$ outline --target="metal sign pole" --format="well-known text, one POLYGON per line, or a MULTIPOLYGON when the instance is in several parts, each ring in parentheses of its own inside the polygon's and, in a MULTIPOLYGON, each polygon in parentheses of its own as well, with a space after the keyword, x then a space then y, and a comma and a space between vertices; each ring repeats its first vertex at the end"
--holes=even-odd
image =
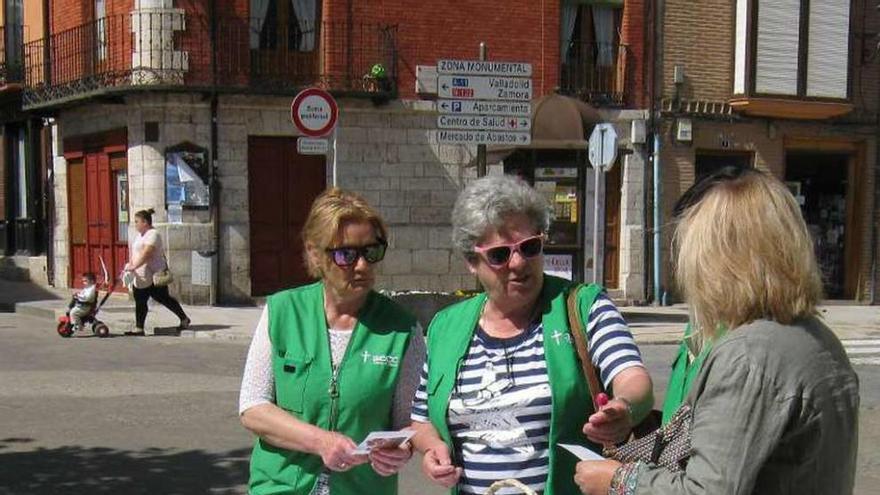
MULTIPOLYGON (((485 177, 487 173, 487 148, 485 144, 477 144, 477 177, 485 177)), ((480 42, 479 49, 479 61, 487 61, 487 47, 485 42, 480 42)))
MULTIPOLYGON (((599 165, 594 165, 594 201, 593 224, 593 284, 599 284, 599 256, 600 252, 599 245, 599 219, 600 197, 599 193, 600 179, 603 173, 603 168, 599 165)), ((599 157, 604 157, 604 141, 605 129, 601 128, 602 138, 600 142, 599 157)))
POLYGON ((333 152, 332 165, 332 184, 335 188, 337 185, 337 132, 336 128, 333 129, 331 140, 332 138, 332 148, 333 152))

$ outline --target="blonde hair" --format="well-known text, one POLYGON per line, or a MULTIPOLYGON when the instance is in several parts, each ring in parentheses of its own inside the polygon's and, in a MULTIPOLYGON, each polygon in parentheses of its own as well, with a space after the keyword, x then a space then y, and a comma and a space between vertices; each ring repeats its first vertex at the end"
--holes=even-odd
POLYGON ((310 246, 322 250, 330 247, 339 234, 343 226, 349 222, 368 222, 373 225, 377 238, 387 241, 387 227, 379 214, 364 198, 357 194, 337 187, 330 187, 317 197, 313 203, 302 231, 302 238, 305 256, 304 260, 307 271, 313 278, 321 278, 323 274, 322 267, 308 254, 310 246))
POLYGON ((697 340, 701 344, 715 336, 719 328, 732 330, 757 319, 764 318, 787 324, 798 318, 815 314, 815 308, 822 296, 822 285, 814 253, 813 243, 795 199, 780 181, 762 172, 747 169, 726 180, 711 181, 700 190, 695 202, 683 210, 674 233, 675 271, 677 283, 690 307, 692 322, 697 340))

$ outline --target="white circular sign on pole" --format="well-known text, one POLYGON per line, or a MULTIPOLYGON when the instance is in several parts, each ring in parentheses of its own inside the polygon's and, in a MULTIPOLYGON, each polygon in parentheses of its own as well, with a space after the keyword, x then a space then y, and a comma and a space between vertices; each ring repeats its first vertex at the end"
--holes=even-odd
POLYGON ((612 167, 617 157, 617 134, 612 124, 608 123, 600 123, 595 125, 589 139, 588 158, 593 167, 607 171, 612 167))
POLYGON ((294 99, 291 105, 291 118, 297 129, 305 135, 311 137, 319 137, 329 134, 334 128, 337 122, 338 114, 338 107, 333 97, 327 92, 318 88, 309 88, 300 92, 294 99))

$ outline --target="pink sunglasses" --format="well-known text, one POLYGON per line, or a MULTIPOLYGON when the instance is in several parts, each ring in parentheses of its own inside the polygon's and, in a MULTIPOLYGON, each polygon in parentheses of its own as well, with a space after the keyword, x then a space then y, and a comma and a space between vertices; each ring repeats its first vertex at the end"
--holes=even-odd
POLYGON ((530 259, 542 253, 544 238, 543 233, 535 236, 527 238, 515 243, 507 244, 498 244, 486 247, 474 246, 474 252, 482 255, 489 265, 495 267, 500 267, 506 265, 514 252, 519 252, 525 259, 530 259))

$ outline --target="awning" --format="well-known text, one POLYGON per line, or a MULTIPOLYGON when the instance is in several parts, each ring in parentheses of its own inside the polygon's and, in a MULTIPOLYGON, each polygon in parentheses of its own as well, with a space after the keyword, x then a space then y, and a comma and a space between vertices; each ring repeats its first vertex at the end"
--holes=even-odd
POLYGON ((531 131, 532 138, 530 145, 513 147, 509 146, 488 146, 487 150, 489 163, 496 163, 518 149, 560 149, 587 150, 588 138, 595 124, 600 121, 600 116, 597 110, 583 101, 554 93, 532 100, 531 105, 532 124, 531 131))

